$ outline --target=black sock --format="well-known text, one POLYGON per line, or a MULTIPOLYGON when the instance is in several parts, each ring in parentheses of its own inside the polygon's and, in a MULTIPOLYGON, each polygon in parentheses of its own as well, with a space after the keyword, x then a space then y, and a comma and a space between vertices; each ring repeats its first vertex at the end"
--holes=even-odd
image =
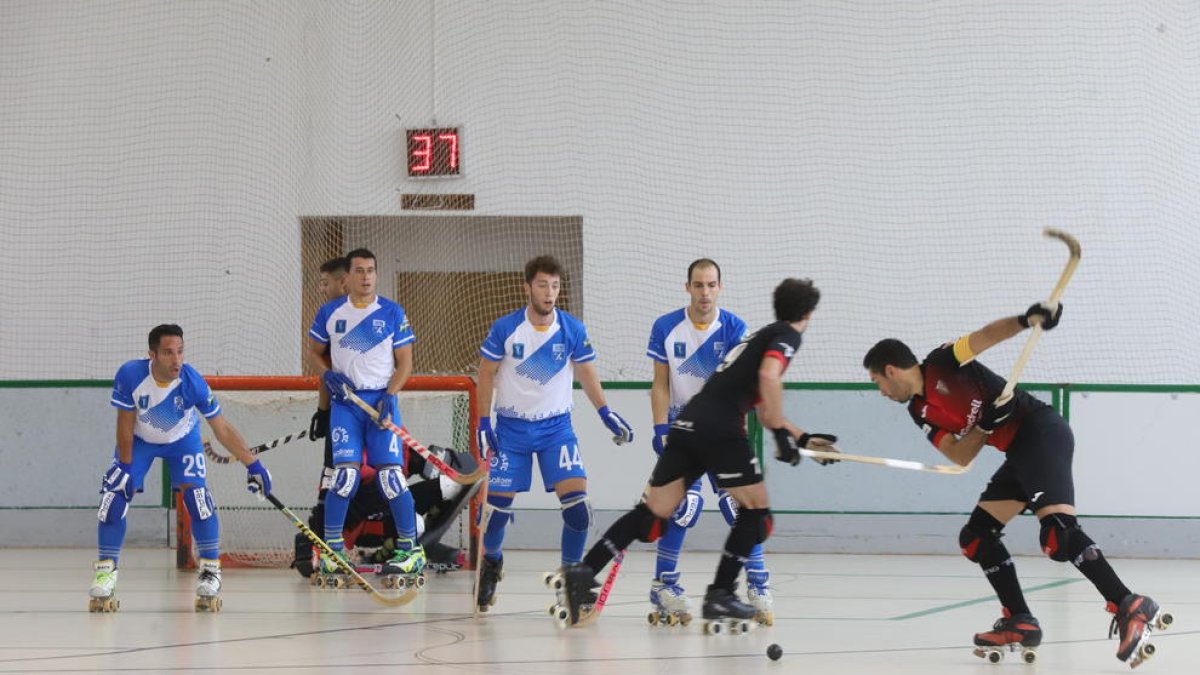
POLYGON ((713 584, 716 587, 732 590, 739 574, 758 540, 758 529, 766 510, 741 509, 727 538, 722 556, 719 562, 713 584))
POLYGON ((1016 567, 1006 549, 1003 549, 1003 561, 990 567, 981 564, 986 578, 993 588, 1002 605, 1013 614, 1027 614, 1031 613, 1024 597, 1015 568, 1016 567))
POLYGON ((617 553, 627 548, 638 537, 646 522, 655 518, 644 503, 639 503, 635 508, 628 512, 613 523, 603 536, 591 549, 585 556, 583 561, 593 572, 597 573, 606 566, 617 553))
POLYGON ((1051 520, 1058 526, 1054 528, 1055 537, 1059 537, 1059 532, 1067 532, 1065 545, 1067 557, 1097 589, 1107 601, 1119 604, 1122 599, 1131 592, 1123 583, 1092 539, 1079 527, 1076 516, 1060 513, 1047 515, 1042 521, 1044 534, 1052 527, 1051 520))

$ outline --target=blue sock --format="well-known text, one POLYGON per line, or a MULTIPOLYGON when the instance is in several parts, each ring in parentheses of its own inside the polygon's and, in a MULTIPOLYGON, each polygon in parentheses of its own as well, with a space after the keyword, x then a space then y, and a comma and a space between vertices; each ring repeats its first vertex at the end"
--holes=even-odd
POLYGON ((744 568, 749 572, 766 571, 763 549, 761 544, 756 544, 752 549, 747 561, 744 568))
MULTIPOLYGON (((389 500, 389 505, 397 530, 398 538, 415 543, 417 537, 415 515, 415 503, 411 492, 406 490, 394 499, 389 500)), ((403 544, 401 548, 411 548, 411 544, 403 544)))
POLYGON ((500 496, 489 494, 487 502, 493 509, 489 518, 483 540, 485 556, 494 560, 502 558, 502 547, 506 526, 513 517, 510 508, 515 497, 510 496, 500 496))
POLYGON ((126 517, 128 509, 128 501, 121 492, 106 492, 101 495, 100 505, 97 514, 99 520, 97 533, 98 539, 98 560, 111 559, 117 565, 127 529, 126 517))
POLYGON ((670 573, 676 570, 683 543, 688 529, 671 520, 670 520, 664 534, 657 544, 657 556, 655 578, 660 580, 664 573, 670 573))
POLYGON ((342 550, 344 545, 343 538, 343 529, 351 498, 340 496, 331 490, 326 495, 324 514, 324 537, 329 546, 335 551, 342 550))
POLYGON ((219 559, 219 519, 211 494, 206 487, 182 487, 183 500, 191 520, 191 529, 195 548, 198 557, 212 560, 219 559))
POLYGON ((592 518, 591 510, 586 491, 573 491, 561 496, 563 527, 561 541, 562 564, 578 563, 582 560, 586 545, 586 541, 592 518))

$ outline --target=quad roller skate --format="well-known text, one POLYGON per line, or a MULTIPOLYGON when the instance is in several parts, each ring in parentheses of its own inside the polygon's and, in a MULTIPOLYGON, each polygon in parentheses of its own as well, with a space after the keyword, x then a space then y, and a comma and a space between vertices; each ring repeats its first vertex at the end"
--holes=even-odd
MULTIPOLYGON (((348 587, 350 583, 348 573, 325 553, 321 552, 318 563, 318 568, 315 575, 317 587, 327 589, 339 589, 348 587)), ((353 566, 344 550, 336 550, 335 555, 348 566, 353 566)))
POLYGON ((384 563, 378 574, 383 578, 383 587, 394 589, 406 589, 411 587, 422 588, 425 583, 424 570, 427 562, 425 552, 423 548, 410 539, 400 539, 392 557, 384 563))
POLYGON ((751 632, 755 625, 756 610, 753 606, 739 600, 733 589, 729 589, 709 586, 705 596, 702 611, 704 622, 704 632, 709 635, 719 635, 727 632, 734 635, 751 632))
POLYGON ((493 559, 484 555, 482 559, 481 568, 479 572, 479 583, 477 599, 477 605, 480 612, 486 612, 496 601, 495 595, 498 583, 503 579, 503 558, 493 559))
POLYGON ((1131 668, 1135 668, 1155 654, 1156 646, 1148 640, 1153 629, 1164 630, 1174 623, 1173 615, 1163 611, 1157 603, 1147 596, 1131 594, 1123 598, 1120 604, 1108 603, 1107 609, 1114 614, 1109 631, 1109 637, 1119 636, 1119 644, 1116 656, 1120 660, 1128 663, 1131 668))
POLYGON ((664 572, 660 577, 652 582, 649 596, 653 607, 647 618, 650 625, 674 626, 679 625, 685 626, 689 625, 693 618, 690 600, 686 595, 683 587, 678 584, 680 572, 664 572))
POLYGON ((96 613, 103 613, 116 612, 119 608, 119 601, 115 596, 115 587, 118 576, 118 571, 113 560, 100 560, 94 564, 95 574, 93 583, 89 591, 89 612, 96 613))
POLYGON ((221 611, 222 601, 219 595, 221 584, 221 566, 219 560, 205 559, 198 559, 198 566, 199 571, 196 589, 195 611, 215 613, 221 611))
POLYGON ((747 570, 747 601, 755 610, 755 620, 759 623, 766 626, 773 626, 774 621, 773 598, 769 585, 769 570, 747 570))
POLYGON ((1022 660, 1029 665, 1035 663, 1037 656, 1037 649, 1042 639, 1042 632, 1036 618, 1029 614, 1012 614, 1007 608, 1003 608, 1003 616, 995 622, 992 630, 974 635, 974 642, 976 647, 973 651, 974 655, 985 659, 992 664, 1002 662, 1006 651, 1020 652, 1022 660))
POLYGON ((598 597, 595 589, 598 585, 590 568, 582 563, 573 563, 562 566, 557 572, 543 574, 543 580, 546 586, 554 590, 556 595, 556 603, 548 607, 548 612, 554 619, 560 629, 585 625, 595 617, 594 610, 598 597))

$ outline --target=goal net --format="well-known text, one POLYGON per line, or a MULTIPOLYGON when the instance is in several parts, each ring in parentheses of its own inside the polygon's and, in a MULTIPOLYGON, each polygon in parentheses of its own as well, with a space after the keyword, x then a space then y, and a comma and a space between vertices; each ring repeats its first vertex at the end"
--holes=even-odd
MULTIPOLYGON (((237 427, 251 447, 280 439, 280 443, 261 452, 260 457, 272 474, 273 494, 305 521, 316 503, 324 453, 324 440, 313 442, 300 434, 307 431, 317 404, 316 378, 301 377, 214 377, 206 378, 221 403, 223 414, 237 427)), ((274 507, 246 491, 246 471, 215 439, 207 438, 215 456, 228 459, 226 464, 210 454, 206 463, 207 481, 219 509, 221 532, 221 559, 226 566, 288 567, 294 559, 296 529, 274 507)), ((473 428, 476 418, 474 382, 469 378, 449 376, 413 376, 400 396, 401 419, 414 438, 427 447, 436 445, 462 452, 475 452, 473 428)), ((188 513, 176 496, 176 536, 177 564, 182 567, 195 566, 188 513)), ((473 503, 447 531, 441 542, 465 550, 470 548, 478 503, 473 503)))

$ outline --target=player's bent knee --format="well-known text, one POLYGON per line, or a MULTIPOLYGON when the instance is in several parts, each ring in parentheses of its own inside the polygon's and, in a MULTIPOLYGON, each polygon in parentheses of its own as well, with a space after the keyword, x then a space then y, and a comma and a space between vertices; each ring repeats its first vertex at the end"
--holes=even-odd
POLYGON ((330 491, 340 497, 347 499, 352 498, 358 487, 360 471, 358 467, 354 465, 340 465, 335 468, 330 491))
POLYGON ((645 503, 640 503, 634 508, 638 515, 638 531, 637 536, 638 540, 647 543, 652 543, 661 538, 666 529, 668 520, 654 514, 645 503))
POLYGON ((215 503, 211 493, 206 486, 190 487, 181 489, 182 496, 191 516, 196 520, 203 521, 211 519, 216 513, 215 503))
POLYGON ((1098 548, 1088 535, 1082 531, 1075 516, 1055 512, 1041 519, 1040 541, 1043 553, 1052 560, 1059 562, 1075 561, 1078 566, 1077 558, 1086 551, 1098 548))
POLYGON ((672 515, 672 520, 679 526, 685 528, 691 528, 698 522, 704 505, 704 499, 700 492, 689 490, 675 511, 672 515))
POLYGON ((727 523, 731 526, 736 522, 738 511, 738 506, 736 500, 729 493, 722 490, 718 497, 718 502, 720 510, 727 523))
POLYGON ((756 544, 761 544, 767 540, 771 535, 773 531, 773 515, 768 507, 760 509, 744 509, 740 512, 738 520, 739 523, 745 520, 746 524, 753 529, 756 544))
POLYGON ((110 524, 115 524, 125 519, 127 514, 129 503, 122 492, 109 492, 107 491, 102 493, 99 508, 97 513, 97 517, 100 522, 110 524))
POLYGON ((1002 563, 1010 557, 1008 551, 1001 541, 1003 524, 978 506, 960 532, 959 540, 960 550, 964 557, 986 568, 1002 563))
POLYGON ((408 491, 407 483, 400 466, 396 465, 387 465, 380 468, 377 475, 380 489, 383 495, 389 502, 398 498, 403 494, 408 491))
POLYGON ((578 492, 564 495, 561 504, 563 523, 569 529, 576 532, 586 532, 590 527, 593 521, 592 505, 589 498, 585 492, 578 492))

